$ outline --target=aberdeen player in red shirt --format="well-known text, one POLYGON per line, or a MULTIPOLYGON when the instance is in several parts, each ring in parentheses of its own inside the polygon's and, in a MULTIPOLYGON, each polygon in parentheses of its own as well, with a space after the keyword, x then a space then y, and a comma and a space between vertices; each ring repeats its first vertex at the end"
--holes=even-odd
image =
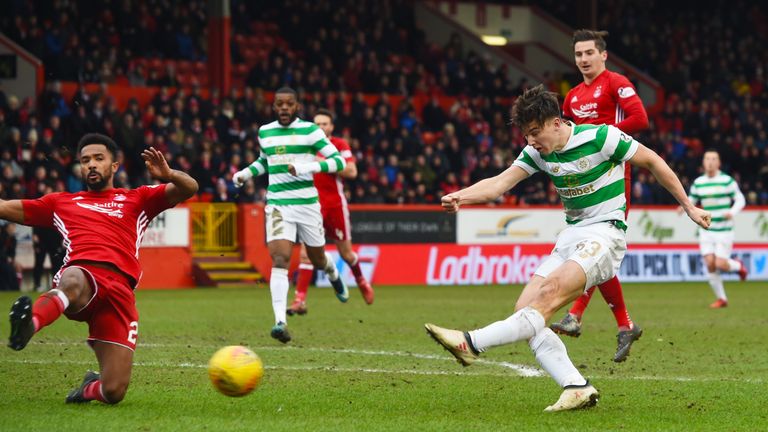
MULTIPOLYGON (((606 31, 578 30, 573 34, 575 62, 583 76, 583 82, 571 90, 565 98, 563 106, 564 116, 572 118, 576 124, 603 124, 614 125, 629 135, 633 135, 649 127, 648 117, 642 102, 630 81, 624 76, 606 69, 607 52, 604 37, 608 35, 606 31)), ((613 360, 618 363, 626 360, 633 342, 642 336, 642 329, 633 323, 626 308, 621 285, 617 276, 599 286, 602 295, 614 314, 619 331, 617 337, 617 351, 613 360)), ((551 325, 552 330, 558 333, 578 337, 581 332, 581 319, 596 287, 592 287, 576 300, 564 319, 551 325)), ((625 194, 627 205, 624 213, 628 213, 631 194, 631 166, 625 163, 625 194)))
POLYGON ((11 330, 8 346, 15 350, 22 350, 35 333, 56 320, 63 314, 70 320, 87 322, 89 326, 88 342, 95 353, 100 367, 100 373, 88 371, 80 387, 69 392, 66 403, 81 403, 95 400, 114 405, 124 399, 130 380, 133 356, 139 330, 133 290, 142 275, 138 259, 141 240, 150 221, 161 212, 193 196, 198 188, 197 182, 185 173, 170 169, 163 155, 154 148, 145 149, 142 156, 152 177, 169 183, 142 187, 131 190, 113 188, 113 178, 118 166, 116 160, 117 146, 113 140, 101 134, 87 134, 77 143, 82 176, 86 181, 88 191, 75 193, 52 193, 35 200, 0 201, 0 218, 21 224, 55 228, 63 235, 63 245, 66 251, 62 267, 53 279, 53 289, 42 295, 32 304, 30 297, 22 296, 13 305, 10 312, 11 330))
MULTIPOLYGON (((374 300, 374 292, 371 286, 362 273, 357 254, 352 250, 351 235, 351 226, 347 201, 344 192, 342 179, 354 179, 357 175, 355 160, 348 143, 343 139, 332 136, 334 128, 333 115, 328 109, 318 109, 313 120, 324 132, 346 161, 346 168, 337 174, 318 173, 314 175, 314 183, 318 192, 326 237, 334 241, 341 257, 348 264, 354 275, 358 286, 367 304, 372 304, 374 300)), ((302 244, 301 259, 297 280, 295 297, 293 302, 286 312, 290 315, 298 314, 302 315, 307 313, 306 300, 307 291, 313 274, 313 268, 302 244)))

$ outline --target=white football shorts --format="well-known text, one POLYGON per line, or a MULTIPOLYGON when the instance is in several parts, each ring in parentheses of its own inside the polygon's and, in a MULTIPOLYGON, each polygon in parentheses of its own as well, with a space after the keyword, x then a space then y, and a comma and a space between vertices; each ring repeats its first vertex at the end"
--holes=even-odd
POLYGON ((555 247, 549 257, 544 260, 534 274, 546 277, 567 260, 573 260, 581 266, 586 275, 586 281, 585 290, 609 280, 615 276, 619 269, 627 248, 624 231, 608 222, 600 222, 584 226, 570 226, 561 232, 558 236, 555 247))
POLYGON ((734 231, 725 231, 717 232, 699 229, 699 233, 700 251, 703 256, 713 254, 717 257, 726 259, 730 259, 733 248, 734 236, 734 231))
POLYGON ((267 205, 265 209, 266 235, 267 244, 273 240, 288 240, 294 242, 299 242, 311 247, 320 247, 325 245, 325 232, 319 203, 308 205, 301 205, 281 206, 267 205))

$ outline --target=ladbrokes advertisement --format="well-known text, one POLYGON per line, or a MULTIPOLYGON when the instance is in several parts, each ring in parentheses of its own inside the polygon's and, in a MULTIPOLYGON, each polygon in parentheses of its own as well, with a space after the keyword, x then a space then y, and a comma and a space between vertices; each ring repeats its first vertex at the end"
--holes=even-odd
MULTIPOLYGON (((364 245, 356 247, 364 275, 376 285, 451 285, 510 284, 524 284, 551 251, 552 245, 521 244, 517 245, 461 245, 439 244, 434 245, 394 244, 364 245)), ((622 264, 619 275, 622 281, 635 282, 706 281, 706 276, 697 246, 677 247, 671 248, 636 245, 630 247, 622 264)), ((768 280, 768 247, 737 246, 734 251, 734 256, 742 260, 749 269, 749 280, 768 280)), ((354 277, 334 249, 328 247, 349 286, 355 286, 354 277)), ((322 274, 317 286, 330 286, 322 274)), ((724 275, 725 280, 736 280, 737 275, 724 275)))

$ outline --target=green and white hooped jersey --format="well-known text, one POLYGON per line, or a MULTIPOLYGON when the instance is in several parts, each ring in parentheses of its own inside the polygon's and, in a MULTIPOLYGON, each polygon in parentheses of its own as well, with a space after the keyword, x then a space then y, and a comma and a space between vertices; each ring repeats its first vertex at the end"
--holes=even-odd
POLYGON ((733 230, 734 226, 733 219, 726 219, 725 214, 729 212, 735 214, 743 208, 745 200, 743 195, 735 180, 730 176, 719 171, 715 176, 711 177, 703 175, 694 180, 691 186, 689 198, 695 204, 700 202, 703 209, 710 212, 712 216, 712 221, 708 231, 715 232, 729 232, 733 230))
POLYGON ((259 158, 248 167, 255 176, 266 173, 270 174, 267 197, 267 203, 278 206, 295 205, 308 205, 318 203, 318 192, 314 185, 312 173, 293 176, 288 171, 288 165, 317 162, 316 154, 321 153, 326 159, 319 162, 321 172, 334 172, 342 170, 345 165, 340 154, 334 145, 330 143, 325 134, 317 125, 297 118, 287 128, 275 121, 261 127, 258 134, 261 149, 259 158))
POLYGON ((563 149, 545 156, 541 154, 528 144, 513 163, 530 174, 543 171, 551 178, 563 203, 566 216, 566 222, 570 225, 582 226, 609 220, 625 221, 626 200, 625 196, 624 163, 636 153, 639 143, 614 126, 602 125, 574 125, 569 139, 563 149))

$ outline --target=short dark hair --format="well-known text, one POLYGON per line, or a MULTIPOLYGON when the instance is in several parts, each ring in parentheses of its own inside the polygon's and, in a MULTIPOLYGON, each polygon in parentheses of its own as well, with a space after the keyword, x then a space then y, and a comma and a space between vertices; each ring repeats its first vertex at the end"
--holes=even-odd
POLYGON ((548 120, 561 117, 560 105, 556 94, 546 90, 543 84, 538 85, 525 91, 514 103, 512 108, 511 123, 523 129, 532 122, 538 125, 542 125, 548 120))
POLYGON ((324 108, 320 108, 316 110, 315 115, 315 116, 320 115, 327 116, 332 124, 334 123, 334 116, 332 112, 328 109, 324 108))
POLYGON ((294 98, 298 99, 297 92, 293 89, 289 87, 285 86, 287 87, 282 87, 278 89, 275 93, 275 95, 280 94, 290 94, 294 96, 294 98))
POLYGON ((96 133, 88 133, 82 137, 78 143, 77 150, 78 156, 86 145, 99 144, 104 145, 111 154, 114 162, 117 158, 118 147, 114 140, 107 136, 102 134, 96 133))
POLYGON ((577 42, 590 41, 595 41, 595 47, 601 52, 606 51, 607 45, 605 38, 610 34, 606 31, 601 31, 586 29, 578 29, 573 34, 573 43, 574 47, 577 42))

